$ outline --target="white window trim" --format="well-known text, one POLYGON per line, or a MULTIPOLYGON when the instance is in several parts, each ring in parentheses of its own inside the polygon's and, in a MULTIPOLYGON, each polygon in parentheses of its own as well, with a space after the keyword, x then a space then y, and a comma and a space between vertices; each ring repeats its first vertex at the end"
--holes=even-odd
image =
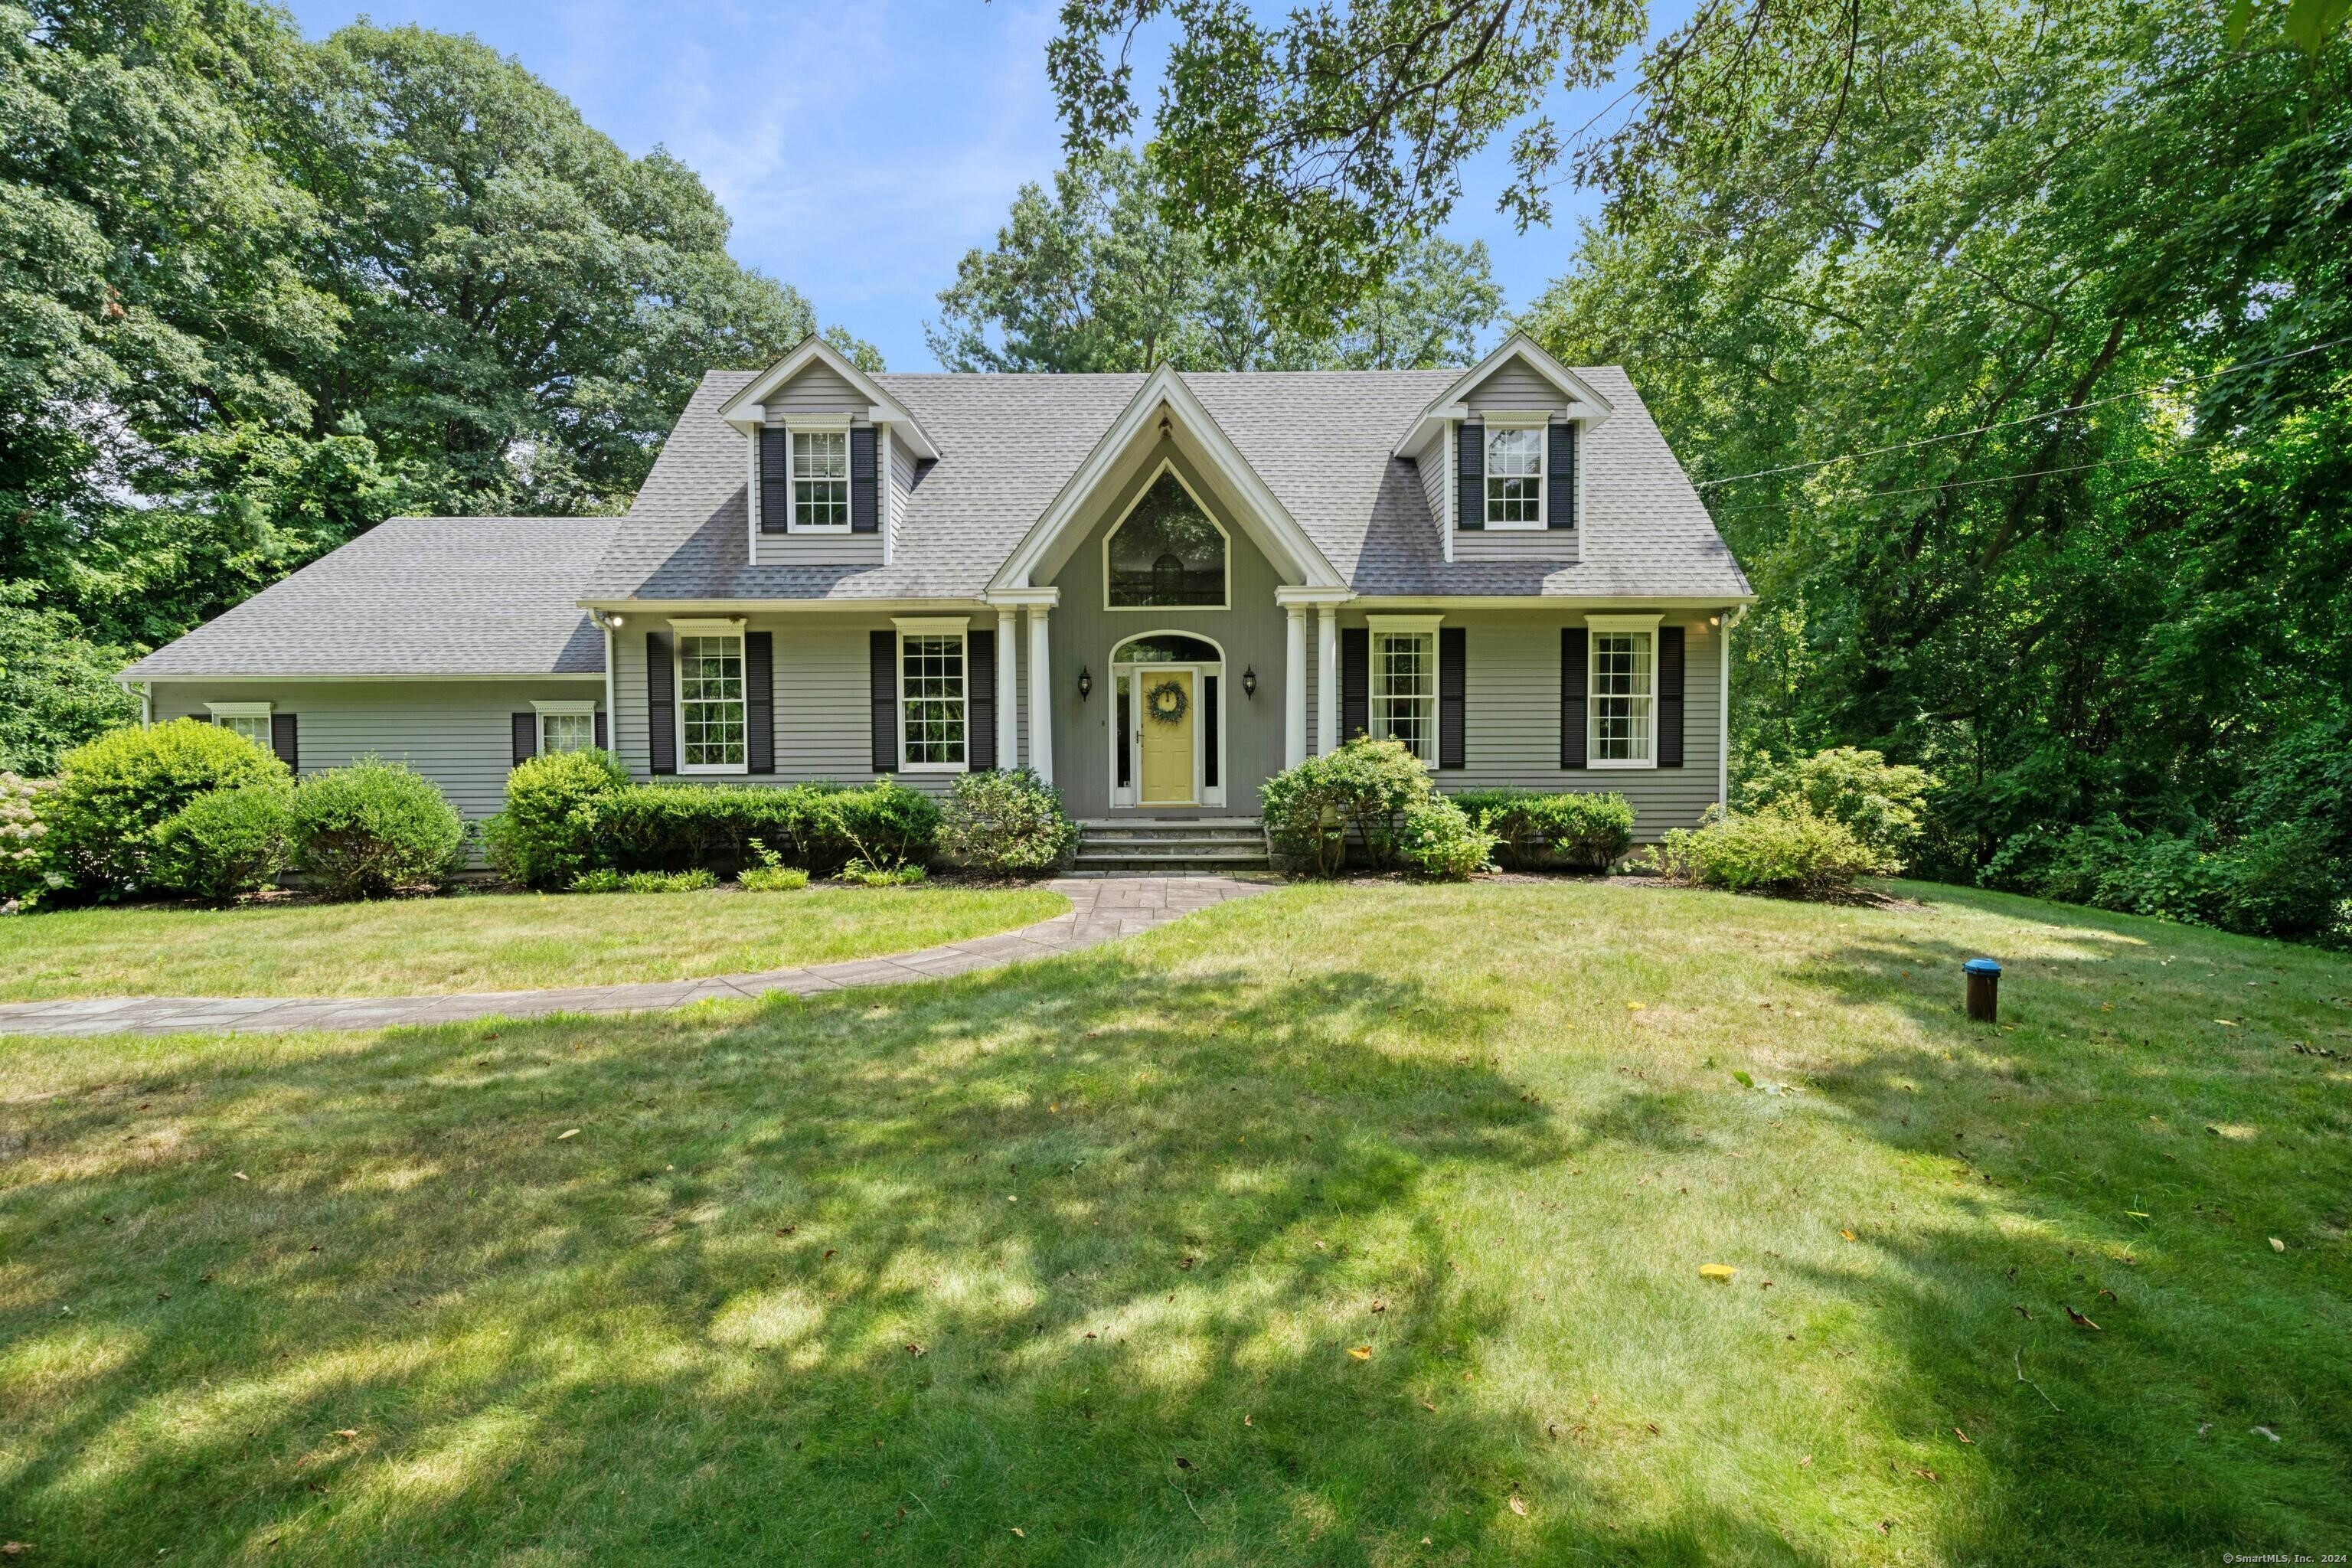
POLYGON ((674 635, 671 647, 675 745, 677 773, 681 775, 748 775, 749 768, 748 644, 742 617, 711 619, 674 619, 669 622, 674 635), (684 694, 683 640, 688 637, 730 637, 739 644, 739 658, 746 663, 747 693, 742 701, 745 721, 745 758, 741 763, 687 763, 685 723, 688 704, 684 694))
POLYGON ((1655 770, 1657 766, 1659 710, 1657 633, 1663 620, 1663 614, 1616 614, 1587 616, 1585 625, 1589 634, 1586 679, 1587 708, 1586 765, 1589 769, 1655 770), (1596 633, 1645 633, 1650 642, 1649 671, 1648 738, 1644 757, 1638 759, 1603 759, 1599 755, 1597 678, 1598 647, 1596 633))
POLYGON ((1233 534, 1171 459, 1163 458, 1136 491, 1133 498, 1104 534, 1100 554, 1103 603, 1107 614, 1137 613, 1160 614, 1231 609, 1233 602, 1232 580, 1234 548, 1233 534), (1110 602, 1111 575, 1109 554, 1112 542, 1139 504, 1158 484, 1162 474, 1171 474, 1221 537, 1224 544, 1223 583, 1220 603, 1213 605, 1116 605, 1110 602))
POLYGON ((1429 639, 1429 667, 1432 689, 1427 755, 1419 758, 1426 768, 1433 772, 1438 768, 1439 728, 1442 720, 1443 687, 1441 676, 1442 643, 1437 634, 1444 616, 1441 614, 1415 615, 1376 614, 1366 616, 1372 642, 1368 651, 1367 701, 1370 713, 1377 714, 1381 698, 1380 684, 1381 668, 1377 641, 1383 635, 1427 636, 1429 639))
POLYGON ((553 716, 574 717, 586 716, 592 719, 591 746, 593 747, 593 717, 600 710, 597 702, 592 700, 533 700, 532 706, 536 714, 536 752, 541 755, 549 754, 546 720, 553 716))
POLYGON ((1537 514, 1535 521, 1497 521, 1492 517, 1491 502, 1484 492, 1486 480, 1491 472, 1491 445, 1482 454, 1481 495, 1484 531, 1542 531, 1549 529, 1549 459, 1548 432, 1552 417, 1546 412, 1493 412, 1486 416, 1482 442, 1489 442, 1497 431, 1533 430, 1544 433, 1537 446, 1537 514))
POLYGON ((854 529, 854 460, 849 449, 850 415, 798 416, 784 425, 784 449, 786 471, 786 535, 829 537, 849 534, 854 529), (838 434, 844 437, 844 479, 847 505, 843 523, 836 525, 804 525, 799 521, 797 503, 797 475, 793 437, 800 434, 838 434))
MULTIPOLYGON (((898 632, 895 650, 895 682, 899 772, 957 774, 971 772, 972 679, 970 658, 968 616, 936 616, 932 617, 894 617, 893 623, 898 632), (906 677, 905 643, 910 637, 955 636, 959 640, 963 691, 963 759, 951 763, 914 763, 908 759, 907 733, 908 705, 906 677)), ((997 658, 1005 658, 1005 650, 999 648, 997 658)))
POLYGON ((246 736, 266 749, 274 749, 270 721, 274 710, 274 703, 268 701, 226 701, 205 703, 215 724, 235 729, 226 721, 235 720, 262 720, 262 732, 259 737, 246 736))

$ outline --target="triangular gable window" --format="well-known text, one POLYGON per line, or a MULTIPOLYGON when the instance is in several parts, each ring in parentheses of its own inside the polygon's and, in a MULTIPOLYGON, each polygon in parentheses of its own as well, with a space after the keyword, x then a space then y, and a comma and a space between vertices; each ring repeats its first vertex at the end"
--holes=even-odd
POLYGON ((1226 604, 1227 543, 1225 536, 1171 471, 1163 471, 1109 537, 1108 551, 1108 605, 1113 607, 1222 607, 1226 604))

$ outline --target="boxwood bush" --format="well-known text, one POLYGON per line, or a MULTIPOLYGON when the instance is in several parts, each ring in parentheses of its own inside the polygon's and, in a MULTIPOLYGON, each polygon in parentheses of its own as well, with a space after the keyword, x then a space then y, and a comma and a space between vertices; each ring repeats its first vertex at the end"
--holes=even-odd
POLYGON ((242 894, 268 887, 293 863, 298 847, 291 784, 273 780, 199 795, 157 830, 157 884, 191 898, 226 903, 242 894))
POLYGON ((1556 867, 1597 873, 1604 872, 1632 847, 1636 811, 1624 795, 1616 793, 1554 792, 1507 788, 1461 791, 1451 797, 1473 820, 1483 818, 1497 838, 1503 863, 1517 870, 1556 867))
POLYGON ((1900 865, 1890 853, 1867 844, 1842 821, 1819 814, 1801 799, 1790 799, 1755 812, 1715 819, 1696 829, 1671 829, 1650 854, 1653 867, 1673 879, 1736 891, 1759 891, 1819 898, 1849 889, 1859 876, 1893 874, 1900 865))
POLYGON ((1435 795, 1404 811, 1399 842, 1402 854, 1423 876, 1440 880, 1464 880, 1489 868, 1498 838, 1481 819, 1474 819, 1453 800, 1435 795))
POLYGON ((540 889, 568 888, 583 873, 606 863, 599 840, 603 804, 628 785, 627 774, 610 752, 596 749, 537 755, 518 765, 507 779, 505 809, 484 823, 485 849, 493 868, 509 882, 540 889))
POLYGON ((404 889, 438 884, 454 868, 467 833, 462 820, 433 783, 401 765, 368 756, 350 766, 306 777, 295 789, 292 808, 300 846, 298 864, 331 897, 380 898, 404 889))
POLYGON ((1294 869, 1328 877, 1346 865, 1351 837, 1374 868, 1393 865, 1405 813, 1429 800, 1433 793, 1426 768, 1403 743, 1391 740, 1375 741, 1360 735, 1330 752, 1310 758, 1266 781, 1260 790, 1264 824, 1274 851, 1294 869))
POLYGON ((153 726, 116 730, 65 753, 55 787, 43 793, 37 807, 44 828, 41 851, 50 868, 83 896, 108 900, 157 884, 158 830, 200 795, 257 784, 283 784, 290 777, 286 764, 268 750, 224 728, 185 719, 153 726))
POLYGON ((1062 867, 1076 849, 1079 829, 1067 814, 1060 792, 1029 769, 965 773, 958 778, 941 811, 937 844, 940 856, 952 864, 990 874, 1005 875, 1049 871, 1062 867))

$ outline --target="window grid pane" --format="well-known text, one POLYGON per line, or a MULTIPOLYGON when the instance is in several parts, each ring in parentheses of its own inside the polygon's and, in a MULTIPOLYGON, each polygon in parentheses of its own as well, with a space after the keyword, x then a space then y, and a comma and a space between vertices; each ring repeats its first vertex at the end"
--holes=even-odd
POLYGON ((266 749, 270 747, 270 718, 267 715, 226 717, 218 721, 219 725, 266 749))
POLYGON ((908 636, 902 638, 902 697, 906 764, 910 765, 958 765, 965 762, 964 645, 961 635, 908 636))
POLYGON ((794 478, 794 527, 803 529, 842 529, 849 526, 849 506, 846 433, 836 432, 795 432, 793 436, 793 470, 794 478))
POLYGON ((1592 640, 1593 752, 1600 761, 1637 762, 1648 759, 1652 683, 1652 637, 1648 632, 1595 634, 1592 640))
POLYGON ((589 750, 593 744, 593 718, 591 714, 550 713, 541 715, 541 751, 550 754, 589 750))
POLYGON ((683 763, 688 766, 739 766, 744 764, 747 725, 740 638, 730 637, 683 637, 679 644, 679 700, 684 734, 683 763))
POLYGON ((1540 506, 1543 431, 1537 428, 1496 429, 1488 434, 1486 461, 1486 520, 1489 524, 1536 524, 1541 521, 1540 506))
POLYGON ((1371 664, 1371 732, 1376 739, 1392 738, 1402 742, 1425 763, 1433 758, 1436 724, 1435 638, 1433 633, 1374 633, 1371 664))

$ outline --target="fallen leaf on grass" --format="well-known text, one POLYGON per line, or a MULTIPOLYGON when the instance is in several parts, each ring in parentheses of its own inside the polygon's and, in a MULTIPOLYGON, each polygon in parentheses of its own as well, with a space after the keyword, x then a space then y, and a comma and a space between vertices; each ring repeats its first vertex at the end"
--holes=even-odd
POLYGON ((927 1348, 914 1342, 909 1342, 904 1347, 909 1354, 919 1358, 927 1355, 928 1352, 927 1348))
POLYGON ((1699 1273, 1702 1279, 1720 1284, 1729 1285, 1738 1271, 1734 1267, 1718 1264, 1706 1264, 1700 1267, 1699 1273))
POLYGON ((1743 1087, 1752 1089, 1755 1085, 1755 1081, 1751 1075, 1743 1070, 1735 1070, 1731 1075, 1734 1079, 1743 1087))
POLYGON ((1254 1422, 1251 1415, 1245 1413, 1244 1419, 1244 1424, 1245 1427, 1254 1427, 1254 1422))
POLYGON ((1629 1012, 1638 1012, 1646 1010, 1646 1004, 1639 1002, 1630 1002, 1625 1005, 1629 1012))
POLYGON ((242 1171, 232 1172, 234 1178, 240 1181, 250 1181, 249 1176, 242 1171))
POLYGON ((10 1541, 0 1544, 0 1556, 16 1557, 34 1550, 28 1543, 10 1541))
POLYGON ((1010 1532, 1020 1538, 1025 1539, 1025 1531, 1018 1527, 1008 1527, 1010 1532))
POLYGON ((2285 1244, 2281 1238, 2270 1237, 2269 1241, 2273 1250, 2282 1253, 2287 1249, 2285 1244))
POLYGON ((1515 1494, 1508 1499, 1508 1507, 1515 1515, 1526 1517, 1528 1511, 1528 1507, 1523 1499, 1515 1494))
POLYGON ((1348 1354, 1353 1358, 1362 1361, 1370 1359, 1372 1352, 1372 1347, 1368 1345, 1349 1348, 1348 1354))
POLYGON ((2251 1433, 2262 1435, 2275 1444, 2283 1441, 2279 1435, 2267 1426, 2257 1425, 2249 1428, 2251 1433))
POLYGON ((1842 1229, 1841 1234, 1847 1242, 1853 1242, 1858 1240, 1856 1234, 1850 1229, 1842 1229))
POLYGON ((2223 1026, 2234 1027, 2239 1026, 2234 1021, 2216 1018, 2213 1022, 2223 1026))
POLYGON ((352 1428, 336 1429, 333 1435, 340 1438, 349 1440, 357 1438, 361 1434, 359 1429, 352 1428))
POLYGON ((1809 1468, 1812 1462, 1812 1457, 1810 1453, 1800 1458, 1799 1464, 1800 1468, 1809 1468))
POLYGON ((565 1141, 579 1135, 581 1130, 577 1128, 572 1128, 559 1134, 555 1141, 565 1141))
POLYGON ((1437 1407, 1431 1402, 1424 1399, 1419 1402, 1423 1409, 1434 1413, 1437 1407))
POLYGON ((1940 1479, 1937 1474, 1929 1468, 1915 1467, 1915 1474, 1931 1482, 1935 1482, 1940 1479))
POLYGON ((2100 1326, 2067 1303, 2064 1309, 2069 1319, 2076 1324, 2095 1331, 2100 1331, 2100 1326))
POLYGON ((1956 1426, 1953 1430, 1962 1444, 1973 1446, 1972 1441, 1962 1429, 1956 1426))

